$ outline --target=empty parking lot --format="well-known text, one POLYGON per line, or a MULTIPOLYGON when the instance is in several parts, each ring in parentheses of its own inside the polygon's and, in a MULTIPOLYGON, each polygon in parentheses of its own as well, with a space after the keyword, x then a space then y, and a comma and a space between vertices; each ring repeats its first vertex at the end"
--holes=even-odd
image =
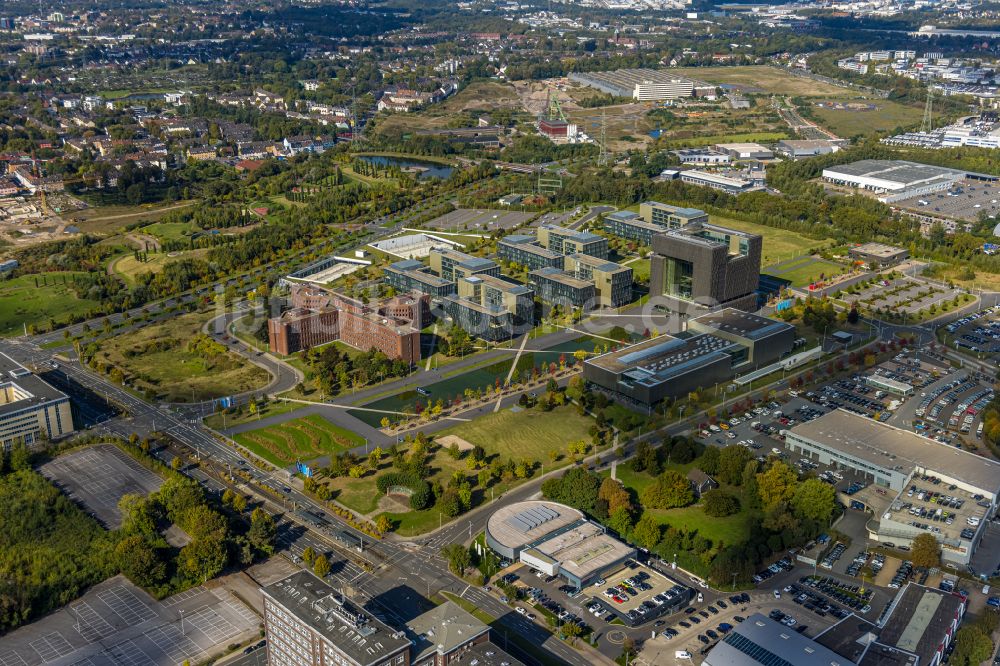
POLYGON ((473 209, 458 209, 430 221, 424 226, 428 229, 434 229, 453 232, 490 230, 495 229, 512 229, 534 218, 537 214, 505 210, 473 209))
POLYGON ((186 660, 195 664, 222 652, 230 644, 252 639, 257 636, 260 623, 258 617, 224 587, 210 590, 200 586, 159 603, 120 575, 96 586, 85 595, 57 612, 7 635, 0 642, 0 666, 168 666, 174 666, 186 660))
POLYGON ((142 466, 114 445, 106 444, 88 448, 61 456, 43 465, 39 471, 110 529, 117 529, 121 522, 121 514, 118 508, 118 501, 126 494, 146 495, 159 489, 163 479, 142 466))

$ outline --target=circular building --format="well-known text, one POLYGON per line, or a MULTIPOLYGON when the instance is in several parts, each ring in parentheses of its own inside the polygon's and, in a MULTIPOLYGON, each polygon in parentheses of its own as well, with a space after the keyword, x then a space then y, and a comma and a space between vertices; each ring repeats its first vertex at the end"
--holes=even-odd
POLYGON ((635 555, 635 549, 608 535, 603 526, 588 520, 580 510, 554 502, 533 500, 508 505, 496 511, 487 522, 485 536, 487 545, 501 556, 513 561, 520 561, 549 575, 558 575, 579 588, 598 578, 604 573, 620 568, 624 562, 635 555))

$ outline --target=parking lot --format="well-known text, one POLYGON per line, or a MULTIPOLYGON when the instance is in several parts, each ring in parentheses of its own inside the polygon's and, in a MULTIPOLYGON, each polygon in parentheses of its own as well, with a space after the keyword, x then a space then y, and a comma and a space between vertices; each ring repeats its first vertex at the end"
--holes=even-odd
POLYGON ((249 640, 258 635, 260 623, 258 616, 231 593, 221 587, 213 590, 198 587, 158 602, 120 575, 94 587, 79 599, 40 620, 4 636, 0 649, 0 663, 4 666, 35 666, 41 664, 56 666, 175 666, 184 661, 198 663, 223 652, 229 644, 249 640))
POLYGON ((984 213, 989 217, 995 217, 1000 210, 1000 185, 991 182, 975 181, 960 181, 956 186, 947 191, 925 194, 894 202, 894 206, 907 210, 930 215, 974 222, 984 213))
POLYGON ((870 309, 880 309, 898 314, 914 315, 921 311, 928 311, 932 306, 939 310, 945 302, 951 303, 963 293, 961 290, 942 286, 908 276, 892 278, 885 277, 855 293, 842 292, 839 298, 849 304, 856 302, 870 309))
POLYGON ((509 230, 519 226, 533 219, 537 214, 506 210, 474 209, 458 209, 434 219, 423 225, 424 228, 449 232, 476 231, 480 232, 488 230, 501 229, 509 230))
POLYGON ((1000 305, 969 314, 945 326, 945 330, 951 343, 960 350, 966 350, 978 354, 987 354, 991 355, 1000 354, 1000 305))
POLYGON ((105 444, 84 449, 61 456, 41 466, 39 471, 71 498, 109 529, 117 529, 121 523, 121 515, 118 505, 120 499, 126 494, 146 495, 157 491, 162 483, 162 479, 113 445, 105 444))

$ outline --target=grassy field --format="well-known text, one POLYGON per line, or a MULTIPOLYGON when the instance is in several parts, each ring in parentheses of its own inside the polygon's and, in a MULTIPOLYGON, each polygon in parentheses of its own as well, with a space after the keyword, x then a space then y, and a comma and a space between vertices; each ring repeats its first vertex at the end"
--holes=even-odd
POLYGON ((827 260, 810 257, 800 257, 802 258, 763 269, 763 272, 791 281, 793 287, 803 287, 825 278, 849 271, 848 267, 827 260))
POLYGON ((163 206, 148 204, 137 206, 118 205, 112 206, 97 206, 83 210, 67 213, 65 217, 73 219, 75 224, 84 232, 98 234, 113 233, 131 224, 143 221, 154 222, 166 215, 171 211, 185 208, 194 205, 195 201, 173 203, 163 206))
POLYGON ((199 258, 208 254, 209 248, 204 248, 186 252, 168 253, 153 253, 148 256, 148 262, 138 262, 133 255, 125 255, 116 260, 112 265, 112 270, 128 282, 133 284, 137 275, 144 272, 159 273, 168 262, 189 258, 199 258))
POLYGON ((529 459, 548 462, 549 451, 565 452, 567 443, 582 440, 590 441, 589 429, 593 422, 587 417, 579 415, 574 408, 567 406, 548 412, 533 410, 523 410, 516 412, 506 409, 442 431, 438 435, 455 435, 475 445, 481 445, 488 454, 498 454, 504 458, 529 459))
POLYGON ((687 138, 667 139, 661 141, 659 145, 664 148, 693 147, 712 145, 719 143, 747 143, 762 142, 769 143, 790 137, 787 132, 751 132, 749 133, 725 134, 706 136, 699 136, 687 138))
POLYGON ((169 241, 184 240, 192 233, 197 230, 194 225, 188 222, 157 222, 155 223, 141 227, 137 231, 155 236, 162 241, 169 241))
POLYGON ((149 390, 155 391, 160 399, 170 402, 202 401, 262 388, 269 382, 269 373, 230 352, 208 357, 188 349, 188 344, 213 313, 192 313, 186 314, 111 338, 103 342, 97 357, 124 370, 132 385, 140 391, 149 390))
POLYGON ((725 217, 712 215, 710 219, 711 223, 763 236, 762 265, 769 265, 797 257, 807 253, 811 249, 818 248, 832 243, 832 241, 814 239, 794 231, 779 229, 725 217))
POLYGON ((851 93, 848 89, 802 77, 797 77, 780 69, 764 65, 759 66, 703 67, 680 68, 672 71, 684 76, 717 84, 722 83, 742 85, 761 89, 771 93, 786 95, 817 96, 832 96, 843 97, 851 93))
POLYGON ((922 118, 922 109, 887 100, 874 100, 879 109, 874 111, 851 111, 813 107, 812 111, 822 126, 844 138, 849 138, 853 136, 894 130, 898 127, 911 127, 919 124, 922 118))
POLYGON ((211 415, 202 420, 207 427, 219 430, 259 420, 259 419, 284 414, 307 406, 300 403, 281 401, 272 401, 259 408, 259 414, 251 415, 245 409, 241 414, 224 415, 220 412, 211 415))
POLYGON ((22 335, 25 325, 46 325, 49 319, 63 320, 68 315, 85 312, 99 305, 97 301, 78 298, 68 285, 63 284, 63 280, 70 282, 73 277, 83 273, 63 272, 52 272, 39 275, 26 275, 11 279, 0 280, 0 335, 22 335))
POLYGON ((363 438, 328 421, 318 414, 311 415, 255 430, 240 433, 234 436, 235 441, 249 449, 257 455, 281 467, 286 467, 298 461, 306 462, 323 456, 332 455, 364 444, 363 438))

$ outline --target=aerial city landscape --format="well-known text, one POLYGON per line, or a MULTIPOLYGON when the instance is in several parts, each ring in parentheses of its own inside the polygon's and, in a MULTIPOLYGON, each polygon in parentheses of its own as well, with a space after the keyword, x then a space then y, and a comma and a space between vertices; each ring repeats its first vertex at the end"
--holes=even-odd
POLYGON ((657 666, 1000 666, 1000 3, 947 0, 805 0, 783 4, 656 0, 2 0, 0 25, 0 666, 657 666))

